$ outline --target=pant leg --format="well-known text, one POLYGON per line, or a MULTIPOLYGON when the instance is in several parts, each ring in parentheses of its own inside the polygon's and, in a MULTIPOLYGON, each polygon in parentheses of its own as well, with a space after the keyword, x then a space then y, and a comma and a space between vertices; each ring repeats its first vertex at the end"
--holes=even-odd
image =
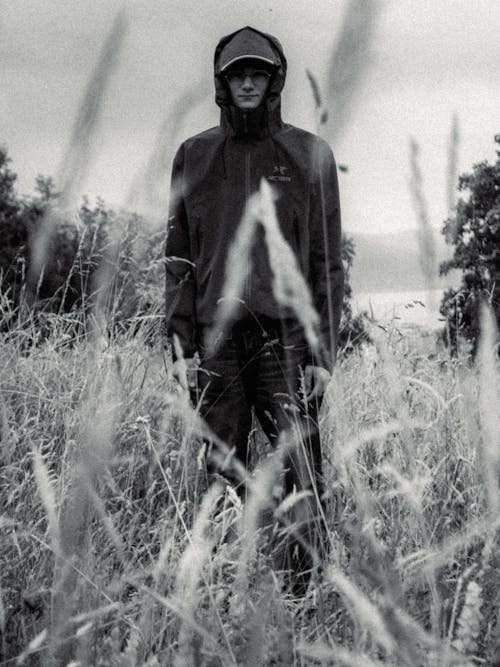
POLYGON ((278 560, 278 566, 293 571, 292 585, 297 593, 303 593, 307 587, 313 566, 311 551, 321 552, 323 540, 320 500, 323 492, 321 458, 321 448, 318 418, 320 399, 306 403, 299 394, 301 382, 301 371, 310 360, 309 349, 299 328, 283 331, 269 343, 263 345, 257 364, 252 398, 258 418, 266 434, 273 443, 281 432, 292 426, 302 434, 296 447, 285 462, 285 493, 304 490, 310 491, 312 495, 301 500, 294 505, 288 517, 294 526, 296 534, 291 536, 284 551, 278 560))
MULTIPOLYGON (((219 438, 230 448, 234 448, 237 459, 246 467, 248 456, 248 441, 252 424, 251 407, 248 403, 242 379, 241 362, 234 340, 228 338, 213 355, 205 356, 201 361, 201 369, 198 375, 198 385, 196 393, 200 414, 214 433, 219 438)), ((236 489, 242 489, 241 480, 232 465, 223 471, 209 454, 207 461, 207 470, 209 477, 216 472, 223 475, 236 489)))
POLYGON ((255 406, 255 410, 264 431, 273 443, 281 432, 293 426, 301 435, 299 445, 287 463, 287 473, 285 479, 285 490, 288 494, 295 488, 299 490, 316 486, 320 497, 322 493, 322 480, 321 445, 318 424, 318 416, 321 398, 306 402, 300 392, 302 372, 306 364, 310 363, 309 347, 304 339, 301 329, 297 326, 281 331, 267 343, 263 345, 255 369, 251 400, 255 406))

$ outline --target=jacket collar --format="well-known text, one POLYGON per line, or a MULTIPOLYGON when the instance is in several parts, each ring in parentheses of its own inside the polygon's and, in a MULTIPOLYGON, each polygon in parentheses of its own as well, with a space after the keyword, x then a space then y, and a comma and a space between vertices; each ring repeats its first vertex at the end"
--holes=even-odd
POLYGON ((262 138, 266 136, 272 135, 280 129, 282 125, 280 110, 279 107, 269 110, 267 97, 263 104, 256 109, 243 111, 232 104, 226 106, 221 109, 221 117, 220 124, 227 135, 242 138, 262 138))

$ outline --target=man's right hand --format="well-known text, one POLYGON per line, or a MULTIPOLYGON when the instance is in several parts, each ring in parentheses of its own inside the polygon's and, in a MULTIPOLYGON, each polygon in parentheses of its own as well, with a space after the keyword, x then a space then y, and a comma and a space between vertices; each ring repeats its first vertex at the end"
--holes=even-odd
POLYGON ((199 368, 199 358, 196 356, 182 359, 175 361, 173 365, 173 370, 172 374, 185 392, 195 388, 197 383, 197 375, 199 368))

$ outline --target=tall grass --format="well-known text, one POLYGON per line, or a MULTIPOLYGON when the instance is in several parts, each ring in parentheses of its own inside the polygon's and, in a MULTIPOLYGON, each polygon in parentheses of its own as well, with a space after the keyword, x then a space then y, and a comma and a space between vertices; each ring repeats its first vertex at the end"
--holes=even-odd
POLYGON ((3 659, 23 654, 23 664, 62 664, 71 653, 83 664, 144 664, 154 656, 158 664, 245 664, 245 656, 257 656, 261 664, 316 664, 320 657, 327 664, 460 664, 476 655, 488 661, 496 645, 497 629, 493 620, 499 585, 494 555, 498 529, 497 421, 498 363, 492 351, 495 333, 491 322, 485 324, 481 361, 477 367, 441 356, 437 361, 404 347, 388 332, 379 335, 377 357, 355 353, 340 361, 326 400, 322 419, 328 511, 325 518, 324 576, 300 601, 293 598, 259 538, 258 514, 265 508, 276 473, 263 462, 254 500, 249 499, 245 515, 239 501, 226 491, 223 508, 213 513, 214 490, 208 492, 199 458, 200 442, 172 387, 163 349, 148 346, 142 332, 110 339, 106 351, 95 354, 92 342, 77 340, 72 348, 60 345, 69 322, 61 315, 55 336, 25 355, 14 338, 2 343, 3 442, 16 443, 2 450, 2 541, 3 659), (224 541, 228 529, 236 538, 224 541))

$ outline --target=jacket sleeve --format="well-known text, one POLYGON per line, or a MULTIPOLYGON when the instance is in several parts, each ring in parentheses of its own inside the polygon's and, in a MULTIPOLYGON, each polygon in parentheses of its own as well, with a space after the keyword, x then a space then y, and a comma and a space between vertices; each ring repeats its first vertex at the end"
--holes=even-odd
POLYGON ((181 145, 174 159, 172 170, 168 221, 165 254, 166 280, 166 329, 168 341, 172 344, 172 351, 175 359, 175 351, 172 343, 174 334, 178 336, 185 357, 192 357, 196 351, 195 296, 194 267, 192 253, 186 208, 184 198, 184 149, 181 145))
POLYGON ((321 337, 323 352, 314 360, 320 365, 332 370, 336 357, 344 291, 344 269, 342 260, 340 203, 336 163, 332 151, 326 142, 320 140, 317 145, 315 159, 316 164, 312 194, 310 223, 311 227, 310 252, 311 285, 314 305, 320 317, 321 337))

